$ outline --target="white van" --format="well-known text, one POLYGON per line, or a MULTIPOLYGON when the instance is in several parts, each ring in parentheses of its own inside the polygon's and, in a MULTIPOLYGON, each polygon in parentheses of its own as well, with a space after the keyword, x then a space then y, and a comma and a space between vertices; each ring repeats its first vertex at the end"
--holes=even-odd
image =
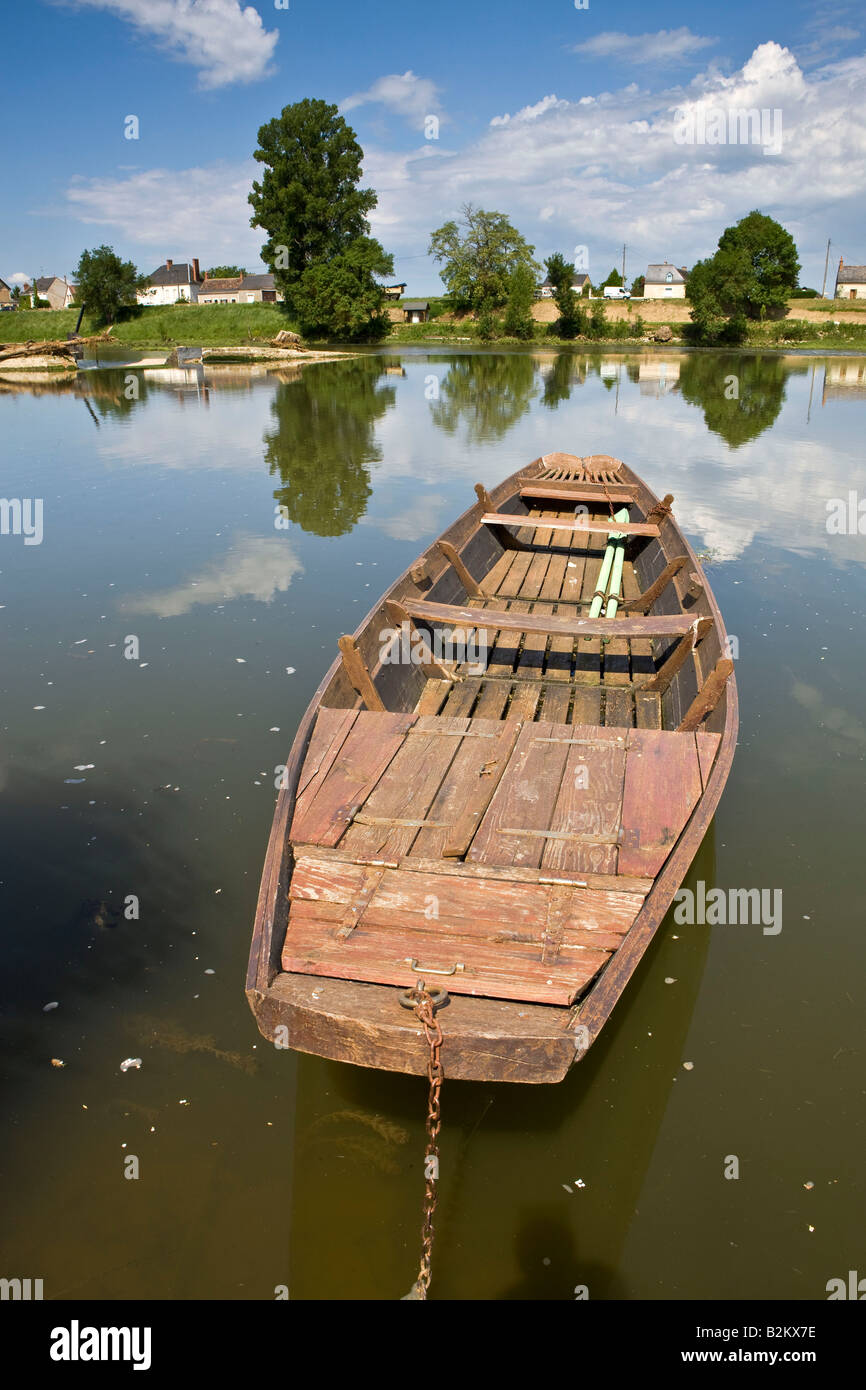
POLYGON ((615 300, 626 300, 630 298, 630 294, 628 290, 625 286, 605 286, 603 292, 604 298, 615 300))

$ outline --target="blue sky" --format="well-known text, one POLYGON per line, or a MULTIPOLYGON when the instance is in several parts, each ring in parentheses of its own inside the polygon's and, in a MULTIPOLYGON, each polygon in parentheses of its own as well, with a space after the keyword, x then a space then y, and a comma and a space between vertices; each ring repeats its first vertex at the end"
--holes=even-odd
POLYGON ((827 238, 833 238, 832 262, 866 263, 866 27, 855 4, 617 4, 556 0, 418 4, 307 0, 243 7, 234 0, 32 0, 16 58, 4 64, 0 111, 5 136, 3 194, 0 203, 0 278, 71 273, 82 249, 106 241, 146 272, 165 260, 238 261, 256 269, 262 234, 249 228, 247 200, 258 126, 290 102, 312 95, 340 104, 365 150, 365 179, 380 195, 372 229, 395 258, 397 276, 417 295, 440 289, 436 268, 426 255, 429 233, 469 201, 507 213, 541 255, 584 247, 592 279, 603 279, 626 243, 629 279, 662 258, 688 265, 712 251, 723 228, 756 206, 780 219, 795 235, 803 263, 802 282, 820 286, 827 238), (781 132, 777 150, 758 144, 683 142, 676 132, 731 110, 765 110, 781 132), (138 116, 139 139, 124 139, 125 117, 138 116), (429 116, 438 117, 438 139, 429 136, 429 116))

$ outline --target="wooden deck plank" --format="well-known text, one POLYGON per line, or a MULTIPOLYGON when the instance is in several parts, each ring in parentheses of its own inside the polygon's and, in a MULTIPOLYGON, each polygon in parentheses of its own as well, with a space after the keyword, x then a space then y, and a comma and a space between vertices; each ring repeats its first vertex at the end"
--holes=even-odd
POLYGON ((661 705, 661 698, 658 694, 644 691, 638 688, 634 691, 635 711, 635 724, 637 728, 661 730, 662 726, 661 705))
POLYGON ((694 735, 663 731, 633 730, 629 736, 622 811, 623 841, 619 856, 619 868, 624 873, 656 876, 674 846, 702 793, 700 768, 694 735))
MULTIPOLYGON (((389 866, 411 872, 451 875, 464 880, 498 880, 528 884, 541 884, 553 877, 560 881, 562 876, 553 876, 542 868, 488 865, 463 861, 428 858, 416 853, 417 842, 410 855, 390 862, 389 866)), ((568 875, 568 881, 575 890, 593 888, 608 892, 623 892, 644 896, 653 888, 653 879, 619 874, 608 875, 583 872, 578 875, 568 875)), ((317 862, 335 862, 359 865, 380 864, 382 859, 359 860, 342 849, 317 846, 297 846, 294 852, 296 861, 312 859, 317 862)))
POLYGON ((437 825, 418 829, 411 847, 411 856, 434 860, 443 856, 447 841, 457 833, 462 818, 483 804, 489 787, 491 792, 513 748, 516 737, 514 726, 499 719, 480 719, 476 717, 467 725, 473 736, 459 741, 454 756, 427 814, 427 818, 437 825), (479 738, 478 733, 490 736, 479 738))
POLYGON ((410 934, 358 928, 345 942, 326 936, 317 920, 305 925, 292 912, 283 953, 283 969, 292 972, 411 988, 421 976, 430 987, 438 981, 430 972, 446 970, 459 960, 465 968, 440 980, 451 993, 568 1006, 610 958, 610 952, 583 949, 580 958, 549 966, 526 958, 515 948, 509 953, 501 946, 484 946, 441 935, 433 952, 425 951, 413 958, 413 948, 419 947, 410 934), (408 959, 417 959, 419 968, 413 971, 408 959))
POLYGON ((502 719, 509 698, 509 686, 507 681, 486 681, 482 683, 481 691, 473 713, 473 718, 482 718, 496 720, 502 719))
MULTIPOLYGON (((634 638, 629 641, 631 677, 635 685, 647 683, 655 673, 655 663, 651 638, 634 638)), ((631 561, 627 559, 624 564, 623 573, 623 595, 626 601, 636 599, 640 593, 640 586, 631 561)), ((636 714, 639 707, 636 700, 636 714)))
POLYGON ((524 725, 508 767, 485 814, 467 857, 472 861, 494 864, 540 865, 545 841, 534 835, 502 834, 502 829, 548 830, 569 747, 563 743, 542 740, 569 736, 571 726, 539 722, 524 725))
MULTIPOLYGON (((418 719, 363 805, 364 815, 384 819, 422 819, 426 817, 461 743, 456 734, 468 727, 469 719, 428 716, 418 719)), ((349 825, 340 843, 346 851, 361 856, 379 856, 388 859, 407 854, 418 832, 417 827, 406 825, 386 826, 354 823, 349 825)))
MULTIPOLYGON (((408 929, 430 934, 442 929, 490 940, 503 929, 516 932, 525 939, 540 941, 554 883, 521 882, 487 873, 490 866, 483 866, 483 875, 469 881, 458 873, 439 872, 419 872, 385 865, 382 878, 367 910, 374 921, 404 920, 408 929), (436 898, 438 916, 431 917, 428 899, 436 898)), ((366 866, 343 860, 326 859, 311 853, 300 859, 290 886, 290 900, 345 906, 356 897, 365 877, 366 866)), ((576 888, 568 896, 562 923, 568 932, 603 930, 625 935, 643 901, 643 894, 576 888)))
POLYGON ((467 677, 454 685, 439 714, 450 717, 461 717, 465 715, 469 715, 480 691, 481 681, 479 677, 471 678, 467 677))
POLYGON ((545 682, 542 709, 542 718, 545 722, 566 723, 571 705, 571 687, 558 681, 550 681, 545 682))
POLYGON ((295 818, 302 817, 324 781, 358 714, 356 710, 319 707, 299 779, 295 803, 295 818))
POLYGON ((453 688, 452 682, 437 678, 429 678, 414 711, 418 716, 435 715, 440 712, 453 688))
MULTIPOLYGON (((580 636, 575 642, 574 651, 574 679, 577 684, 601 687, 601 644, 598 638, 588 640, 580 636)), ((581 600, 588 608, 598 583, 599 575, 604 556, 604 550, 592 551, 588 549, 585 551, 581 583, 581 600)), ((574 719, 586 722, 592 722, 581 709, 579 717, 575 711, 574 719)), ((600 718, 600 693, 595 718, 597 723, 600 718)))
MULTIPOLYGON (((569 746, 568 757, 551 823, 551 829, 573 831, 588 835, 617 837, 620 829, 628 733, 589 725, 571 725, 570 737, 588 741, 569 746)), ((617 844, 588 844, 553 838, 546 843, 541 868, 552 873, 580 873, 584 871, 607 874, 616 874, 618 850, 617 844)))
POLYGON ((700 730, 695 733, 696 743, 703 786, 706 787, 721 739, 721 735, 700 730))
POLYGON ((632 690, 618 686, 609 686, 605 677, 605 709, 604 722, 606 727, 626 729, 633 727, 635 723, 635 710, 632 690))
POLYGON ((397 714, 360 711, 324 777, 317 775, 315 789, 310 799, 296 807, 289 839, 299 842, 329 845, 336 845, 346 829, 355 809, 363 805, 401 746, 405 735, 416 719, 415 714, 397 714))
POLYGON ((506 716, 507 720, 532 721, 535 717, 541 695, 541 687, 538 682, 528 681, 519 681, 512 688, 512 697, 506 716))

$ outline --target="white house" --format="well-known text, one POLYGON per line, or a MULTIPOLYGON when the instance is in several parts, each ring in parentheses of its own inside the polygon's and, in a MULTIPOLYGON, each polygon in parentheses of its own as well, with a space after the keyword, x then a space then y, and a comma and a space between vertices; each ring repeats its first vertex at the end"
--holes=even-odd
MULTIPOLYGON (((575 294, 581 295, 589 280, 588 273, 575 273, 572 282, 572 288, 575 294)), ((554 288, 549 276, 547 276, 539 288, 537 292, 538 297, 545 299, 553 298, 554 288)))
POLYGON ((686 294, 686 275, 684 269, 680 269, 669 263, 649 264, 645 278, 644 299, 684 299, 686 294))
POLYGON ((866 298, 866 266, 844 265, 841 257, 836 278, 834 297, 850 299, 866 298))
POLYGON ((170 258, 147 278, 147 288, 136 293, 138 304, 150 306, 175 304, 180 301, 196 302, 201 281, 198 259, 194 258, 191 264, 175 264, 170 258))
POLYGON ((48 301, 51 308, 56 310, 68 308, 74 299, 76 287, 68 282, 63 278, 55 276, 38 277, 34 285, 39 298, 48 301))

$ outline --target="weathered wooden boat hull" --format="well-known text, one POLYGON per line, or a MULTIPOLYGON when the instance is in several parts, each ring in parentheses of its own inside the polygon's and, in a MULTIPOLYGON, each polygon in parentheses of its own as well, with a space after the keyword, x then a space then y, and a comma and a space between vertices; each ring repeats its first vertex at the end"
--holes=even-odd
MULTIPOLYGON (((260 890, 247 981, 247 996, 263 1036, 293 1049, 363 1066, 419 1074, 426 1073, 429 1051, 415 1017, 399 1006, 395 986, 286 970, 281 963, 289 916, 289 891, 295 860, 290 834, 300 776, 319 709, 364 708, 347 672, 346 660, 338 656, 317 689, 293 743, 271 833, 260 890)), ((666 913, 715 813, 732 763, 737 733, 737 694, 732 674, 700 727, 719 736, 718 747, 700 795, 622 941, 588 989, 570 1007, 454 993, 440 1016, 444 1034, 443 1061, 448 1078, 538 1083, 560 1081, 599 1034, 666 913)), ((390 622, 387 601, 429 600, 444 604, 469 603, 460 573, 443 555, 438 543, 453 547, 472 574, 484 576, 502 554, 504 526, 480 523, 482 515, 514 514, 517 524, 528 516, 519 492, 542 471, 555 472, 550 461, 571 458, 553 454, 512 476, 468 510, 422 556, 426 587, 419 587, 419 561, 409 568, 373 608, 356 631, 357 650, 386 709, 409 712, 415 708, 428 678, 417 668, 381 663, 379 634, 390 622)), ((718 606, 695 556, 670 514, 633 471, 619 464, 616 484, 607 488, 613 502, 620 500, 614 487, 630 492, 643 519, 655 510, 658 540, 643 541, 641 582, 645 592, 674 558, 685 556, 688 562, 672 577, 653 604, 656 615, 706 620, 703 640, 690 652, 662 698, 666 726, 675 729, 725 654, 725 630, 718 606)), ((561 488, 573 492, 566 477, 561 488)))

